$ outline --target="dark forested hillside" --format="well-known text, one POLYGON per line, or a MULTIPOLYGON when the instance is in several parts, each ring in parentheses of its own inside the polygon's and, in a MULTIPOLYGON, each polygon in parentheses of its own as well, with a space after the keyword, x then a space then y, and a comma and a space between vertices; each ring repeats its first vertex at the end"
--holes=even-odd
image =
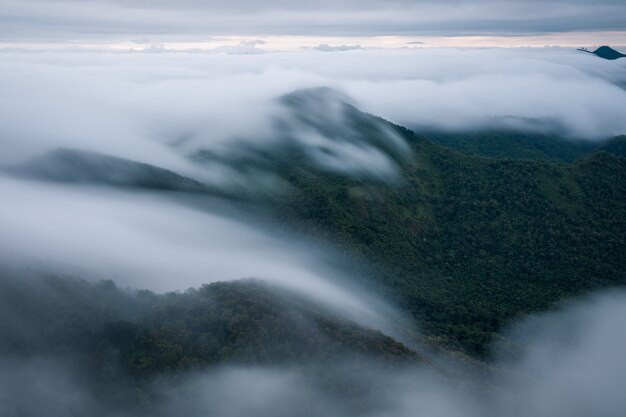
POLYGON ((600 141, 600 145, 594 141, 575 139, 568 139, 556 135, 510 130, 487 130, 471 132, 455 132, 429 131, 422 133, 429 141, 470 154, 502 158, 540 160, 568 162, 573 162, 593 152, 611 141, 600 141))
POLYGON ((435 145, 424 138, 400 128, 400 132, 411 145, 414 159, 402 165, 404 182, 398 186, 378 185, 321 173, 314 175, 286 175, 299 191, 281 203, 280 214, 302 229, 331 236, 372 263, 375 279, 392 289, 432 337, 434 343, 464 350, 473 355, 484 355, 497 332, 520 315, 546 308, 556 301, 592 290, 626 284, 626 224, 626 158, 600 150, 572 164, 529 160, 501 159, 467 155, 435 145))
POLYGON ((379 332, 362 327, 335 315, 296 294, 253 280, 211 284, 181 293, 154 294, 148 291, 134 291, 119 289, 111 280, 93 284, 75 279, 46 276, 3 268, 0 275, 0 356, 22 360, 46 357, 61 358, 88 371, 83 377, 87 384, 109 401, 134 403, 150 397, 149 386, 155 377, 167 375, 172 376, 225 363, 254 365, 271 364, 321 365, 345 356, 368 358, 385 363, 418 363, 419 357, 405 346, 379 332))

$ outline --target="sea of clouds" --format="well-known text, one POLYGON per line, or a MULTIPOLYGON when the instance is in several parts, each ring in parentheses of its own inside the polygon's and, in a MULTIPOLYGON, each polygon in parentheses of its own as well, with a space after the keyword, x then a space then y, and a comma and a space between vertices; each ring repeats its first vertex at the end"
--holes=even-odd
POLYGON ((346 93, 364 110, 405 126, 463 130, 499 127, 508 120, 518 120, 517 128, 550 127, 569 137, 592 140, 626 133, 626 60, 607 61, 574 50, 558 48, 521 49, 426 49, 358 50, 329 53, 310 50, 253 54, 161 51, 147 52, 57 51, 33 51, 5 50, 0 52, 0 130, 1 162, 13 161, 55 146, 77 147, 119 155, 182 170, 186 163, 171 152, 171 144, 184 139, 194 146, 224 146, 235 137, 260 138, 271 132, 271 117, 279 111, 275 99, 296 89, 326 86, 346 93))
MULTIPOLYGON (((230 183, 191 163, 187 155, 200 150, 227 152, 246 144, 274 146, 275 122, 288 112, 277 98, 298 89, 326 86, 344 93, 361 109, 415 129, 430 128, 460 130, 498 128, 515 119, 517 128, 550 128, 571 139, 596 140, 626 133, 626 61, 610 62, 568 49, 429 49, 318 51, 246 54, 168 51, 158 47, 144 52, 48 51, 0 51, 0 165, 11 166, 60 147, 94 151, 157 165, 207 182, 230 183)), ((356 285, 348 272, 332 268, 332 256, 322 242, 311 242, 232 210, 220 210, 176 195, 34 181, 2 175, 0 179, 0 260, 94 279, 113 278, 123 285, 160 291, 181 290, 207 282, 256 276, 296 289, 363 324, 391 332, 401 315, 385 301, 356 285)), ((433 416, 617 416, 626 409, 621 389, 626 383, 622 355, 626 337, 622 329, 626 303, 623 295, 606 295, 515 329, 527 333, 521 354, 496 361, 511 372, 494 382, 486 397, 479 397, 423 370, 358 376, 361 382, 385 381, 384 388, 370 399, 372 416, 428 415, 433 416)), ((185 409, 189 415, 349 415, 351 409, 314 386, 300 370, 228 368, 192 377, 193 395, 164 402, 162 412, 185 409)), ((58 404, 60 416, 72 410, 106 413, 62 365, 42 359, 43 363, 2 363, 2 405, 35 414, 38 404, 58 404)), ((328 167, 357 167, 343 172, 346 176, 362 174, 363 149, 340 144, 343 151, 328 167)), ((311 144, 293 125, 293 134, 306 151, 311 144)), ((391 157, 372 148, 365 153, 378 159, 391 157)), ((373 168, 394 166, 392 159, 373 168)))

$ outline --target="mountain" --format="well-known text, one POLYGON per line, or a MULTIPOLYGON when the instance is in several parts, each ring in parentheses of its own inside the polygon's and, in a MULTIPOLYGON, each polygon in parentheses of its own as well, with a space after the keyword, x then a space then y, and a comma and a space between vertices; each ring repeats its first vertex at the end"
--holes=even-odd
POLYGON ((489 343, 500 329, 522 314, 545 309, 554 302, 592 290, 626 284, 626 266, 622 254, 625 248, 626 232, 622 220, 626 212, 626 158, 600 151, 574 164, 558 164, 541 161, 504 160, 465 155, 439 147, 415 135, 412 141, 416 161, 404 167, 404 185, 397 187, 367 185, 360 182, 321 175, 311 178, 291 178, 301 192, 282 203, 280 213, 298 227, 311 232, 325 230, 325 236, 339 241, 374 265, 375 272, 367 271, 393 290, 415 317, 434 338, 452 348, 459 347, 474 355, 485 354, 489 343))
POLYGON ((74 183, 81 183, 98 184, 123 187, 145 188, 159 190, 172 190, 192 192, 208 191, 209 187, 203 183, 168 170, 148 164, 94 152, 63 148, 58 148, 26 161, 19 165, 4 169, 14 175, 44 180, 74 183))
POLYGON ((405 142, 385 120, 358 111, 350 98, 329 88, 311 88, 297 91, 279 98, 275 104, 278 110, 270 122, 272 129, 263 136, 254 136, 233 140, 224 152, 219 153, 213 149, 198 149, 190 158, 201 166, 227 165, 251 176, 269 173, 285 181, 284 172, 297 170, 301 175, 320 172, 343 176, 355 176, 369 182, 392 182, 398 175, 397 164, 409 154, 405 142))
POLYGON ((615 60, 626 56, 623 54, 608 46, 602 46, 591 52, 586 49, 582 48, 578 50, 594 54, 599 57, 609 60, 615 60))
MULTIPOLYGON (((370 265, 357 273, 370 279, 383 291, 391 291, 436 344, 480 356, 487 354, 489 345, 503 328, 522 315, 546 309, 553 303, 597 289, 626 285, 626 229, 622 220, 626 215, 626 158, 603 150, 592 152, 572 163, 468 155, 436 144, 402 127, 387 123, 387 127, 410 146, 406 160, 396 159, 401 175, 395 183, 373 183, 360 178, 339 176, 323 171, 308 171, 304 176, 298 167, 283 166, 282 175, 296 191, 277 201, 270 202, 268 211, 299 230, 339 242, 370 265)), ((351 120, 380 120, 352 108, 351 120)))
POLYGON ((223 364, 256 365, 310 365, 316 367, 347 356, 389 365, 419 363, 422 359, 404 345, 377 331, 365 328, 332 314, 300 295, 254 280, 215 283, 181 293, 156 294, 146 291, 121 290, 111 281, 92 283, 65 277, 40 275, 2 268, 0 272, 0 311, 3 317, 0 327, 0 357, 18 361, 66 358, 65 368, 77 367, 88 370, 80 379, 90 393, 114 405, 140 405, 155 400, 159 395, 153 383, 160 378, 172 378, 223 364))
MULTIPOLYGON (((454 140, 427 132, 423 136, 361 111, 348 99, 327 89, 300 90, 277 101, 284 109, 274 121, 276 129, 271 142, 262 138, 241 139, 232 151, 220 155, 209 149, 199 150, 189 158, 200 166, 218 163, 253 177, 260 172, 272 173, 281 192, 259 194, 249 201, 248 209, 303 233, 335 242, 349 255, 361 261, 353 272, 364 284, 389 297, 411 315, 431 345, 461 351, 480 359, 488 355, 491 342, 502 339, 502 330, 524 315, 546 309, 557 302, 595 290, 626 285, 626 186, 626 159, 623 155, 623 136, 603 144, 597 149, 557 141, 522 133, 499 132, 482 147, 481 135, 465 134, 466 148, 462 152, 433 142, 450 143, 454 140), (506 142, 518 145, 497 147, 506 142)), ((60 152, 61 166, 81 169, 59 175, 34 161, 21 170, 56 179, 82 178, 85 168, 97 167, 87 178, 126 186, 130 184, 157 184, 153 189, 203 190, 202 186, 175 173, 129 162, 93 154, 72 154, 86 157, 88 162, 66 163, 67 151, 60 152), (136 166, 148 170, 137 177, 136 166)), ((236 191, 230 191, 229 198, 237 198, 236 191)))

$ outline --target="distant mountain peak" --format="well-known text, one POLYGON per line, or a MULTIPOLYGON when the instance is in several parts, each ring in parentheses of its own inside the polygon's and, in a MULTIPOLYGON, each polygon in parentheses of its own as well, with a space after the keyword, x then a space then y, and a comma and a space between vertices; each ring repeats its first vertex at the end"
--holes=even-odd
POLYGON ((580 48, 577 50, 593 54, 599 57, 609 60, 615 60, 626 56, 618 51, 608 46, 602 46, 593 51, 591 51, 585 48, 580 48))

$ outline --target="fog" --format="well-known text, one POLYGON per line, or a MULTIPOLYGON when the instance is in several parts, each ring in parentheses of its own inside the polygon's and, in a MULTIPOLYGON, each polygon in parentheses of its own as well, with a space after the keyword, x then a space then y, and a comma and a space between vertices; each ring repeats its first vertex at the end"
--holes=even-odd
POLYGON ((201 409, 223 415, 328 415, 341 416, 354 415, 354 408, 360 411, 357 415, 386 416, 438 416, 442 417, 497 416, 531 417, 556 416, 621 416, 626 408, 624 389, 626 382, 626 366, 622 358, 626 342, 626 331, 622 325, 626 315, 626 295, 623 291, 602 294, 560 306, 556 311, 527 318, 510 330, 509 337, 517 343, 516 354, 503 350, 494 352, 495 359, 489 365, 503 372, 490 375, 468 373, 457 381, 426 367, 382 371, 374 365, 369 370, 361 371, 346 366, 342 374, 353 387, 367 386, 371 391, 351 404, 349 399, 337 399, 297 371, 230 369, 203 376, 196 380, 197 389, 206 394, 193 398, 203 398, 201 409), (232 402, 216 400, 223 389, 245 399, 232 402))
MULTIPOLYGON (((313 50, 285 53, 244 54, 169 52, 148 53, 58 52, 2 52, 0 67, 0 146, 0 164, 14 163, 58 146, 92 150, 151 163, 196 177, 204 175, 183 157, 199 149, 225 149, 236 139, 255 143, 276 137, 275 120, 285 117, 285 110, 275 99, 297 89, 327 86, 347 94, 363 110, 415 129, 486 129, 496 127, 548 130, 569 137, 589 140, 605 138, 626 133, 626 61, 607 61, 569 49, 417 49, 400 50, 354 50, 329 54, 313 50)), ((215 181, 215 174, 203 176, 205 181, 215 181)))
MULTIPOLYGON (((162 379, 152 385, 159 399, 148 411, 148 415, 218 415, 227 417, 254 416, 413 416, 468 417, 503 416, 535 417, 550 416, 586 416, 617 417, 622 415, 626 405, 623 388, 626 383, 626 368, 622 359, 626 336, 622 323, 626 317, 626 295, 622 292, 602 294, 562 306, 553 312, 532 317, 511 328, 509 337, 518 342, 516 354, 500 351, 504 359, 495 359, 488 365, 500 372, 465 373, 461 378, 452 378, 429 366, 393 368, 374 363, 340 360, 322 373, 306 367, 219 367, 200 373, 190 374, 174 381, 162 379)), ((44 413, 51 416, 76 414, 101 415, 125 415, 129 411, 108 408, 82 387, 78 376, 68 364, 50 359, 37 359, 22 364, 5 359, 1 362, 0 385, 4 397, 1 403, 3 415, 34 415, 44 413)), ((129 413, 137 416, 138 410, 129 413)))
POLYGON ((0 177, 0 194, 3 200, 0 210, 0 227, 2 234, 0 245, 1 260, 17 267, 28 266, 44 273, 68 274, 93 281, 111 279, 123 286, 160 292, 182 290, 208 283, 252 277, 269 281, 298 291, 362 324, 393 330, 403 320, 400 314, 379 298, 361 289, 347 271, 349 260, 330 255, 332 249, 282 228, 274 231, 271 223, 263 222, 227 205, 212 204, 210 199, 194 199, 183 194, 163 195, 84 186, 65 186, 0 177))

